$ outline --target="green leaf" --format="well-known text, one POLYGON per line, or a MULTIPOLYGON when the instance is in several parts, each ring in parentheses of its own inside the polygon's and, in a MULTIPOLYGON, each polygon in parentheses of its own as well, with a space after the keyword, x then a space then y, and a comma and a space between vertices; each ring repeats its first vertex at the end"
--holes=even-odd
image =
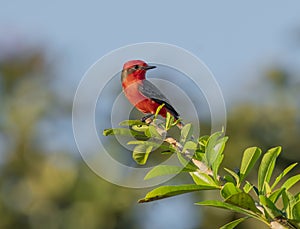
POLYGON ((180 118, 179 118, 174 121, 173 119, 173 122, 171 124, 172 127, 177 125, 178 124, 182 122, 182 119, 180 118))
POLYGON ((155 142, 151 141, 133 140, 135 141, 130 141, 126 143, 129 145, 142 145, 146 147, 152 146, 153 147, 159 147, 163 145, 160 143, 155 142))
POLYGON ((289 204, 289 199, 287 193, 286 194, 285 189, 283 189, 282 195, 283 209, 287 214, 288 218, 289 216, 288 212, 289 204))
POLYGON ((200 137, 199 137, 198 141, 199 145, 199 150, 201 153, 205 153, 205 151, 209 137, 210 137, 209 135, 205 135, 200 137))
POLYGON ((166 117, 165 125, 165 129, 168 130, 171 128, 174 121, 174 117, 172 115, 171 116, 169 112, 167 112, 166 117))
POLYGON ((162 151, 159 153, 164 154, 171 154, 175 152, 176 152, 174 148, 169 144, 165 142, 160 143, 159 141, 155 147, 159 148, 162 151))
POLYGON ((284 170, 279 176, 278 175, 274 182, 272 186, 271 187, 272 191, 275 187, 287 173, 291 171, 298 163, 294 163, 292 164, 285 169, 284 170))
POLYGON ((281 188, 277 190, 272 193, 269 197, 270 200, 274 203, 276 203, 282 193, 284 189, 285 188, 281 188))
POLYGON ((156 128, 154 127, 156 126, 150 125, 148 131, 149 131, 149 135, 148 136, 152 138, 156 138, 161 139, 162 137, 158 132, 156 128))
POLYGON ((254 185, 250 184, 247 180, 246 183, 243 188, 244 192, 248 193, 252 190, 253 186, 254 185))
POLYGON ((141 132, 145 133, 145 132, 149 127, 149 125, 139 120, 125 120, 119 123, 120 126, 130 126, 132 130, 136 131, 137 132, 141 132))
POLYGON ((197 171, 198 169, 198 168, 193 162, 186 160, 180 152, 177 152, 177 156, 180 163, 186 168, 190 170, 197 171))
POLYGON ((281 151, 281 147, 276 147, 267 151, 267 153, 263 156, 258 172, 258 189, 261 194, 265 194, 264 189, 263 191, 265 182, 269 183, 270 179, 272 175, 276 160, 279 155, 281 151))
POLYGON ((146 163, 150 153, 153 147, 154 146, 138 145, 134 148, 132 156, 135 161, 140 165, 144 165, 146 163))
POLYGON ((207 135, 203 135, 205 136, 199 137, 198 142, 199 144, 198 149, 196 149, 194 157, 198 160, 203 162, 203 163, 207 165, 207 162, 205 152, 207 143, 209 136, 207 135))
POLYGON ((260 195, 259 198, 261 204, 264 208, 266 212, 267 212, 271 219, 274 219, 282 215, 280 211, 277 208, 273 202, 267 197, 263 195, 260 195))
POLYGON ((239 224, 245 220, 249 218, 250 217, 246 217, 238 219, 226 224, 226 225, 223 226, 219 228, 221 229, 233 229, 239 224))
POLYGON ((187 185, 169 186, 161 186, 153 190, 146 194, 145 198, 139 200, 139 203, 148 202, 156 200, 170 197, 186 193, 204 190, 212 190, 217 188, 215 186, 205 185, 185 184, 187 185))
POLYGON ((185 142, 190 139, 193 134, 193 128, 191 124, 192 123, 187 123, 189 124, 184 125, 182 129, 181 130, 181 134, 180 141, 183 146, 185 142))
POLYGON ((300 180, 300 174, 296 175, 292 177, 291 177, 287 180, 286 180, 282 186, 284 188, 287 190, 288 190, 300 180))
POLYGON ((217 151, 214 149, 216 145, 218 140, 220 139, 223 134, 222 132, 217 132, 213 134, 208 138, 205 151, 206 158, 207 158, 208 165, 211 169, 211 167, 213 163, 216 159, 218 155, 218 151, 217 151))
POLYGON ((159 165, 157 166, 156 166, 148 172, 144 178, 144 180, 150 179, 159 176, 163 176, 167 175, 178 174, 182 172, 191 172, 193 171, 179 166, 169 165, 159 165))
POLYGON ((240 168, 240 182, 244 182, 243 181, 249 173, 253 167, 260 156, 261 154, 261 149, 260 149, 256 147, 253 147, 246 149, 244 152, 240 168))
POLYGON ((298 201, 294 206, 293 204, 292 211, 293 219, 299 221, 300 221, 300 201, 298 201))
POLYGON ((148 125, 146 124, 140 120, 125 120, 121 122, 120 121, 119 126, 132 126, 137 125, 135 126, 148 125))
POLYGON ((224 156, 224 154, 223 154, 219 156, 218 156, 216 160, 215 161, 212 166, 213 176, 215 180, 217 180, 219 168, 223 160, 224 156))
POLYGON ((294 196, 296 201, 300 200, 300 192, 298 193, 294 196))
POLYGON ((227 183, 223 186, 221 190, 221 194, 224 199, 226 199, 235 194, 242 192, 239 188, 237 188, 234 184, 229 182, 230 183, 227 183))
POLYGON ((232 211, 239 213, 245 214, 246 215, 250 217, 256 218, 257 219, 262 220, 262 218, 258 215, 257 214, 250 210, 245 209, 235 205, 228 203, 216 200, 206 200, 208 201, 204 201, 196 203, 197 205, 208 206, 220 208, 226 209, 232 211))
POLYGON ((236 184, 240 184, 240 179, 238 175, 239 174, 237 174, 233 171, 229 169, 225 168, 223 169, 227 172, 235 179, 236 183, 236 184))
POLYGON ((165 105, 164 103, 160 105, 156 110, 156 112, 154 116, 154 119, 156 119, 160 111, 165 105))
POLYGON ((252 211, 252 212, 256 213, 260 213, 260 211, 256 208, 255 203, 252 197, 248 194, 243 192, 239 192, 239 193, 234 194, 228 197, 225 201, 227 203, 235 205, 243 209, 252 211))
POLYGON ((194 153, 193 158, 204 163, 206 166, 207 164, 205 154, 206 153, 201 153, 198 149, 195 151, 195 155, 194 153))
POLYGON ((223 176, 223 180, 227 182, 230 182, 236 184, 236 180, 230 175, 226 174, 223 176))
MULTIPOLYGON (((225 133, 221 132, 216 132, 209 137, 205 152, 208 164, 208 165, 211 169, 212 167, 215 162, 216 161, 220 162, 220 160, 218 160, 218 157, 221 156, 222 153, 224 149, 226 141, 227 141, 228 137, 223 137, 221 136, 225 133)), ((218 167, 217 165, 216 167, 218 167)))
POLYGON ((184 144, 182 152, 185 152, 187 150, 192 150, 192 151, 196 150, 197 146, 198 145, 194 142, 192 141, 188 141, 184 144))
POLYGON ((162 150, 161 151, 160 153, 166 155, 170 155, 176 152, 176 151, 172 146, 167 144, 168 143, 163 142, 165 143, 163 143, 158 147, 162 150))
POLYGON ((208 175, 204 173, 199 173, 199 171, 196 175, 195 173, 190 173, 190 174, 192 177, 194 182, 198 185, 209 185, 217 187, 215 188, 219 188, 219 187, 212 178, 208 175))
POLYGON ((271 191, 270 185, 266 182, 264 184, 264 191, 266 192, 263 192, 267 195, 270 195, 271 191))
POLYGON ((198 141, 200 145, 204 146, 205 148, 207 145, 207 143, 210 136, 209 135, 206 135, 199 137, 198 141))
POLYGON ((292 218, 292 206, 295 200, 293 196, 288 191, 284 190, 282 193, 283 209, 286 212, 287 218, 292 218))
MULTIPOLYGON (((131 126, 132 130, 134 130, 138 132, 142 132, 146 135, 147 132, 149 128, 149 125, 135 125, 131 126)), ((148 135, 147 137, 149 137, 148 135)))
POLYGON ((103 135, 105 136, 114 135, 119 135, 138 137, 146 137, 140 133, 139 132, 124 128, 115 128, 113 129, 106 129, 103 131, 103 135))

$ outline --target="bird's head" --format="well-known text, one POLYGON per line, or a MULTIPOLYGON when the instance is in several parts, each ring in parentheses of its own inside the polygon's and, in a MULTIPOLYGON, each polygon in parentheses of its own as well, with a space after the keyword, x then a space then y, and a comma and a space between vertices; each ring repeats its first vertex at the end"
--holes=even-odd
POLYGON ((155 66, 150 66, 145 62, 141 60, 130 60, 123 65, 123 68, 121 78, 122 83, 124 80, 129 81, 144 80, 145 78, 146 71, 157 67, 155 66))

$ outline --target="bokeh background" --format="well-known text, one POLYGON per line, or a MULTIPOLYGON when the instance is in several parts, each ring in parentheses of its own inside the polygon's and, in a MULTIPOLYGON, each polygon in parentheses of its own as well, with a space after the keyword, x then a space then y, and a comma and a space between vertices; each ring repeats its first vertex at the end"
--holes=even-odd
MULTIPOLYGON (((72 132, 71 114, 73 97, 82 76, 92 63, 110 51, 128 44, 146 41, 166 42, 180 46, 192 52, 205 62, 214 74, 223 92, 228 114, 227 134, 230 138, 225 154, 225 167, 238 168, 242 152, 247 146, 260 146, 264 151, 273 146, 282 145, 283 149, 277 171, 300 159, 300 18, 298 1, 280 2, 255 0, 247 3, 236 1, 213 2, 195 1, 188 2, 158 1, 145 2, 137 1, 45 1, 29 0, 25 1, 0 1, 0 189, 0 228, 90 228, 120 229, 125 228, 170 228, 179 229, 216 228, 239 216, 225 211, 195 206, 193 202, 215 197, 216 193, 212 192, 181 196, 143 205, 137 204, 137 200, 145 195, 149 189, 134 190, 113 185, 97 176, 84 163, 76 147, 72 132)), ((241 224, 239 228, 265 228, 260 223, 250 220, 241 224)), ((204 133, 209 130, 209 119, 202 118, 201 123, 204 133)), ((121 92, 120 85, 115 85, 113 93, 121 92)), ((111 140, 111 149, 116 149, 116 142, 111 140)), ((180 176, 179 182, 191 181, 180 176)), ((292 191, 299 192, 298 186, 292 191)), ((299 166, 293 173, 299 172, 299 166)))

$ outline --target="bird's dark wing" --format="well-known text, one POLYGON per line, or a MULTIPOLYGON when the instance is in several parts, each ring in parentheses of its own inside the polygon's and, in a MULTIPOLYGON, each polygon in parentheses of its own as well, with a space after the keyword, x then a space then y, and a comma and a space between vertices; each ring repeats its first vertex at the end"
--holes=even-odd
POLYGON ((154 85, 149 81, 147 80, 143 80, 143 84, 140 84, 138 88, 141 93, 145 96, 153 100, 157 103, 161 105, 162 104, 166 104, 164 105, 175 118, 179 118, 179 115, 175 109, 171 106, 169 101, 161 91, 154 85))

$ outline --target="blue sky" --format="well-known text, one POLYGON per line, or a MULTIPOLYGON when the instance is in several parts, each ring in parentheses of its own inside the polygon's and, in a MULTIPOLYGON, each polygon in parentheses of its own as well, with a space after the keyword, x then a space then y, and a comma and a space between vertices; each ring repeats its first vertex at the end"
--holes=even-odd
POLYGON ((171 43, 182 47, 192 52, 205 62, 214 74, 222 89, 227 103, 239 96, 244 91, 237 89, 252 81, 257 69, 274 62, 282 62, 293 65, 297 63, 295 56, 299 56, 299 49, 297 52, 289 45, 290 39, 295 29, 300 27, 300 1, 279 2, 254 0, 250 2, 230 1, 182 1, 178 3, 171 1, 160 1, 156 0, 147 2, 137 1, 60 1, 56 0, 48 2, 32 0, 18 2, 10 1, 2 1, 0 11, 0 28, 1 38, 17 36, 16 40, 34 42, 48 46, 58 57, 58 66, 61 76, 61 85, 72 97, 79 81, 89 66, 106 53, 122 46, 137 42, 152 41, 171 43))

